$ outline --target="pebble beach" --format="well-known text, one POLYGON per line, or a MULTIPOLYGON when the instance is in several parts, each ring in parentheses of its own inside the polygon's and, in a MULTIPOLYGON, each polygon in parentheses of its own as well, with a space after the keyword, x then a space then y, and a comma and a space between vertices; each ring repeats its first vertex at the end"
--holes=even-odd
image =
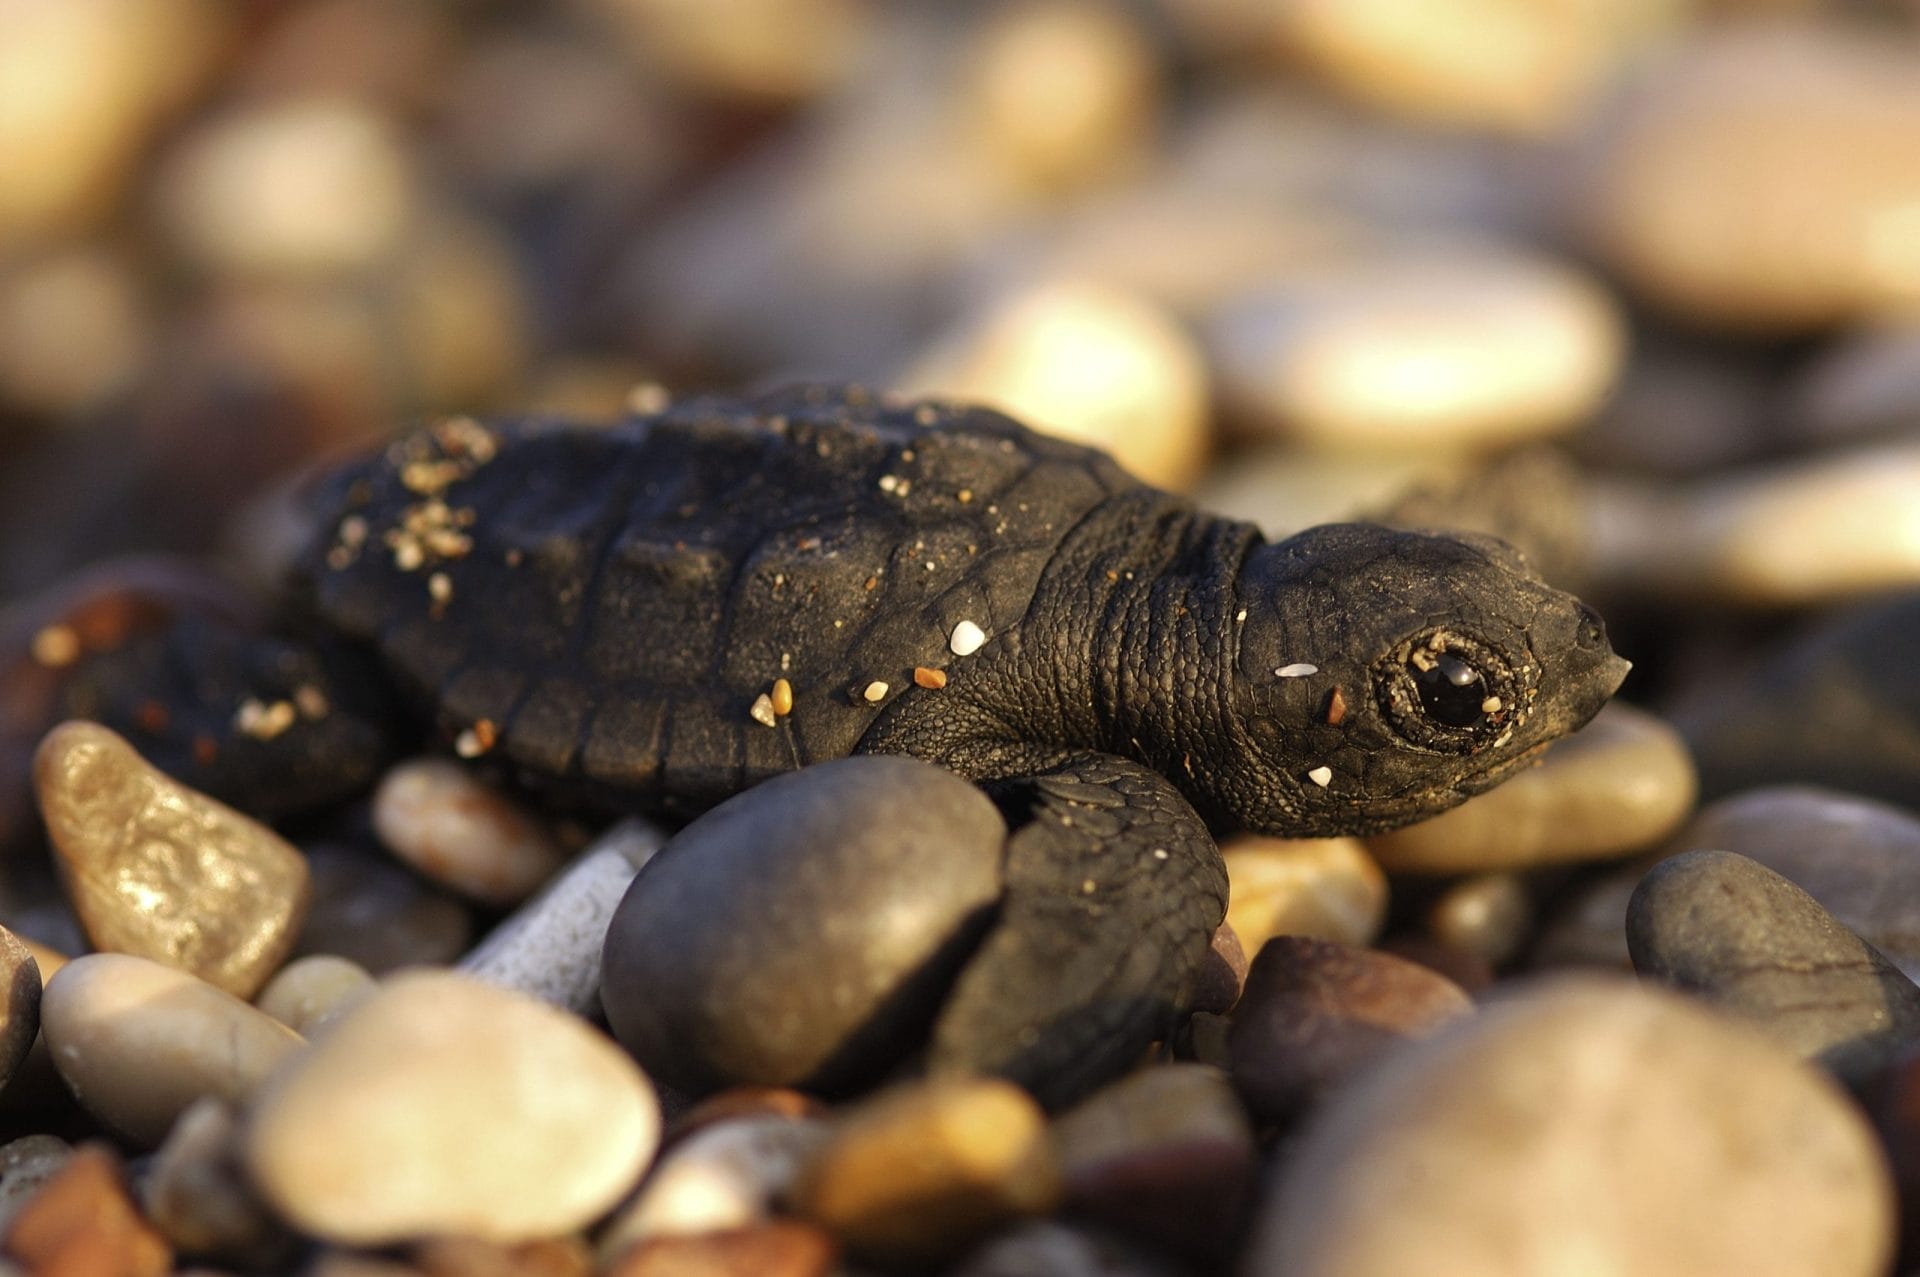
MULTIPOLYGON (((0 0, 0 1277, 1611 1277, 1899 1277, 1920 1271, 1920 7, 1901 0, 1431 0, 1046 0, 965 7, 912 0, 571 0, 545 7, 338 0, 0 0), (1004 812, 955 773, 905 756, 860 756, 775 778, 690 821, 608 815, 500 781, 485 718, 390 757, 273 629, 280 577, 308 537, 293 492, 318 467, 427 423, 483 464, 490 419, 617 420, 683 399, 807 380, 989 404, 1275 537, 1351 518, 1501 536, 1598 611, 1633 673, 1600 715, 1506 782, 1430 820, 1371 835, 1293 840, 1218 830, 1232 896, 1184 1020, 1121 1077, 1063 1101, 999 1079, 920 1068, 933 1014, 1006 893, 1004 812), (216 793, 151 748, 188 692, 241 742, 216 793), (141 645, 182 616, 204 618, 205 670, 179 670, 141 645), (122 724, 79 671, 114 658, 122 724), (327 765, 265 771, 290 738, 327 765)), ((469 537, 440 494, 471 471, 400 456, 424 514, 401 541, 341 525, 336 553, 410 555, 437 616, 490 606, 430 570, 469 537)), ((947 684, 932 667, 858 689, 868 703, 947 684)), ((955 663, 995 641, 970 619, 942 632, 955 663)), ((780 677, 749 712, 772 729, 797 695, 780 677)))

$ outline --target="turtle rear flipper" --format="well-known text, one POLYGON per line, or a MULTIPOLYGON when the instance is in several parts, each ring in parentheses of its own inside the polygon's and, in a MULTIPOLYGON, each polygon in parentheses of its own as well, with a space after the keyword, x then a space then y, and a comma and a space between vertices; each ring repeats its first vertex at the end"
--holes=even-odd
POLYGON ((1227 881, 1220 855, 1203 821, 1169 781, 1138 764, 1110 755, 1086 754, 1037 775, 988 785, 1017 829, 1008 843, 1005 896, 998 920, 960 976, 936 1024, 929 1062, 934 1071, 989 1072, 1017 1081, 1051 1107, 1070 1102, 1138 1061, 1150 1043, 1166 1035, 1190 1006, 1193 984, 1227 903, 1227 881))

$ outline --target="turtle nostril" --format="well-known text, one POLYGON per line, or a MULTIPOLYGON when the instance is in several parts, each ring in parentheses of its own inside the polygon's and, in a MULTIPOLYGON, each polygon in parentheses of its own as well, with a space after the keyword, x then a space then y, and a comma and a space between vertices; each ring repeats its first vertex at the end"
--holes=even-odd
POLYGON ((1596 611, 1584 603, 1577 603, 1578 623, 1576 634, 1576 642, 1583 648, 1606 647, 1606 631, 1604 622, 1596 611))

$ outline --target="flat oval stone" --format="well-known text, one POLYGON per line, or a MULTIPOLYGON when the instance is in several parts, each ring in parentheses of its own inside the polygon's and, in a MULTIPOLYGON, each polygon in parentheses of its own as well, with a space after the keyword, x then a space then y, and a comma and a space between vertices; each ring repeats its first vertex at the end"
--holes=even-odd
POLYGON ((417 758, 395 765, 383 778, 373 797, 372 819, 382 843, 400 859, 431 880, 487 905, 510 906, 525 900, 563 866, 567 856, 537 819, 455 762, 439 758, 417 758))
POLYGON ((1642 851, 1667 837, 1691 811, 1697 791, 1696 771, 1678 732, 1651 714, 1617 701, 1609 703, 1587 727, 1554 745, 1539 765, 1439 816, 1366 840, 1370 852, 1387 872, 1460 873, 1605 859, 1642 851))
POLYGON ((1388 894, 1386 878, 1358 838, 1283 839, 1237 834, 1220 846, 1231 886, 1227 919, 1247 953, 1256 953, 1267 940, 1278 935, 1308 936, 1362 945, 1372 942, 1384 924, 1388 894))
POLYGON ((365 969, 347 959, 331 955, 317 954, 295 959, 280 970, 255 1000, 256 1008, 306 1037, 313 1029, 372 992, 376 982, 365 969))
POLYGON ((10 931, 0 926, 0 1088, 4 1088, 25 1060, 39 1031, 43 979, 39 965, 31 949, 10 931))
POLYGON ((536 1000, 448 972, 418 971, 392 976, 380 991, 337 1020, 299 1063, 280 1072, 253 1104, 244 1155, 255 1184, 278 1213, 308 1235, 339 1243, 374 1246, 435 1234, 465 1234, 506 1243, 566 1232, 597 1218, 634 1185, 658 1144, 659 1110, 650 1084, 622 1051, 583 1022, 536 1000))
POLYGON ((1920 973, 1920 818, 1903 808, 1834 790, 1793 785, 1758 788, 1705 805, 1668 844, 1675 851, 1711 848, 1731 851, 1753 860, 1801 887, 1842 924, 1882 953, 1911 978, 1920 973))
POLYGON ((949 1078, 922 1082, 877 1095, 848 1112, 828 1145, 803 1173, 794 1193, 794 1211, 832 1232, 853 1252, 885 1263, 924 1264, 950 1255, 1000 1224, 1050 1210, 1060 1201, 1060 1173, 1040 1106, 1020 1088, 998 1079, 949 1078))
POLYGON ((1822 1064, 1841 1078, 1859 1082, 1920 1038, 1920 990, 1874 948, 1848 930, 1803 890, 1760 864, 1729 852, 1702 849, 1673 857, 1651 869, 1636 890, 1627 911, 1627 938, 1635 969, 1645 977, 1688 991, 1749 1022, 1782 1048, 1822 1064))
POLYGON ((1290 1158, 1258 1217, 1241 1271, 1305 1277, 1385 1277, 1416 1273, 1519 1277, 1570 1271, 1680 1277, 1719 1272, 1750 1277, 1876 1277, 1889 1271, 1894 1239, 1891 1189, 1882 1154, 1856 1107, 1831 1081, 1746 1028, 1687 1000, 1620 977, 1545 980, 1397 1056, 1333 1102, 1290 1158))
POLYGON ((602 996, 613 1031, 650 1072, 673 1085, 698 1090, 736 1083, 831 1086, 872 1075, 891 1061, 920 1029, 958 960, 999 895, 1005 828, 998 811, 980 790, 941 767, 900 756, 862 756, 819 765, 762 783, 710 811, 685 828, 641 871, 613 917, 604 948, 602 996))
POLYGON ((1233 1084, 1252 1112, 1269 1121, 1284 1120, 1315 1106, 1390 1051, 1472 1012, 1473 1001, 1453 982, 1422 965, 1378 951, 1301 937, 1276 937, 1255 958, 1241 1002, 1234 1011, 1228 1039, 1233 1084))
POLYGON ((129 954, 90 954, 70 961, 47 983, 42 1008, 42 1028, 61 1076, 86 1111, 142 1148, 158 1145, 179 1115, 195 1101, 210 1094, 237 1104, 248 1099, 269 1073, 304 1046, 300 1036, 266 1014, 187 972, 129 954))
POLYGON ((238 997, 251 997, 285 958, 304 917, 309 898, 308 870, 300 854, 266 827, 149 767, 121 737, 97 724, 75 721, 58 726, 43 740, 35 760, 35 780, 40 806, 75 908, 95 949, 135 954, 179 967, 238 997))

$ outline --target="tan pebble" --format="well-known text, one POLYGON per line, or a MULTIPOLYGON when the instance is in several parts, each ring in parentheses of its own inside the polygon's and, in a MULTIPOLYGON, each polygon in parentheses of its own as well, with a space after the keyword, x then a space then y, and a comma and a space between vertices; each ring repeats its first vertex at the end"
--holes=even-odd
POLYGON ((818 1227, 791 1220, 773 1220, 761 1224, 691 1236, 660 1237, 635 1246, 602 1271, 605 1277, 744 1277, 827 1277, 838 1270, 839 1247, 828 1233, 818 1227))
POLYGON ((1111 286, 1065 281, 1038 284, 1006 297, 938 340, 893 385, 901 394, 978 400, 1005 411, 1044 432, 1108 450, 1132 473, 1152 484, 1183 491, 1196 481, 1208 453, 1210 422, 1206 368, 1199 350, 1172 317, 1155 304, 1111 286))
POLYGON ((1320 523, 1348 521, 1383 507, 1417 485, 1467 473, 1459 455, 1448 451, 1403 455, 1304 453, 1291 445, 1268 443, 1235 452, 1230 463, 1213 467, 1198 488, 1194 499, 1206 509, 1256 523, 1270 538, 1279 539, 1320 523))
POLYGON ((375 111, 343 100, 295 98, 241 108, 199 124, 163 162, 155 180, 158 222, 176 250, 204 270, 250 274, 313 276, 367 269, 391 255, 418 199, 411 163, 391 125, 375 111), (333 198, 341 190, 353 190, 353 200, 333 198))
POLYGON ((83 1144, 19 1210, 4 1235, 4 1252, 23 1263, 32 1274, 59 1277, 82 1274, 121 1277, 162 1277, 173 1265, 169 1245, 142 1219, 127 1191, 124 1168, 118 1156, 105 1144, 83 1144))
POLYGON ((785 716, 792 712, 794 705, 794 693, 791 683, 786 678, 778 678, 773 681, 769 695, 769 707, 776 716, 785 716))
POLYGON ((255 999, 255 1007, 304 1036, 309 1036, 315 1028, 353 1005, 374 988, 374 979, 364 968, 346 958, 327 954, 313 954, 293 960, 280 970, 255 999))
POLYGON ((1066 1204, 1074 1216, 1102 1220, 1129 1234, 1150 1237, 1182 1253, 1222 1257, 1229 1248, 1259 1165, 1254 1134, 1246 1113, 1223 1071, 1201 1063, 1177 1063, 1142 1068, 1093 1094, 1053 1121, 1052 1138, 1060 1160, 1066 1204))
POLYGON ((585 7, 611 26, 621 45, 641 68, 706 94, 768 104, 808 98, 837 84, 855 69, 869 35, 870 11, 852 0, 743 0, 723 15, 702 6, 689 6, 670 0, 588 0, 585 7))
POLYGON ((995 1079, 946 1079, 918 1084, 877 1096, 849 1112, 828 1146, 804 1173, 794 1195, 796 1213, 825 1227, 853 1252, 889 1262, 922 1262, 948 1254, 1007 1221, 1052 1210, 1060 1195, 1059 1171, 1039 1107, 1022 1089, 995 1079))
MULTIPOLYGON (((139 372, 153 338, 146 304, 131 262, 104 247, 92 246, 50 254, 0 273, 0 395, 17 408, 52 416, 75 416, 92 408, 123 387, 139 372)), ((76 640, 66 661, 48 661, 37 639, 33 650, 44 665, 66 664, 79 655, 76 640)), ((40 633, 57 633, 66 628, 55 626, 40 633)))
POLYGON ((530 1241, 506 1244, 468 1236, 433 1238, 410 1248, 408 1257, 424 1277, 593 1277, 594 1269, 590 1250, 579 1237, 538 1238, 530 1241))
POLYGON ((248 1099, 267 1074, 304 1045, 299 1035, 260 1011, 188 973, 132 955, 92 954, 71 960, 47 985, 42 1008, 42 1029, 61 1075, 80 1103, 97 1118, 141 1147, 157 1146, 180 1113, 201 1096, 215 1096, 237 1103, 248 1099))
POLYGON ((1590 725, 1549 749, 1542 764, 1436 818, 1367 840, 1368 850, 1388 872, 1458 873, 1615 858, 1655 846, 1677 828, 1690 812, 1698 788, 1694 765, 1676 730, 1652 715, 1617 701, 1606 706, 1590 725))
POLYGON ((81 232, 113 209, 135 172, 144 147, 217 64, 217 55, 236 16, 219 4, 198 0, 31 0, 8 7, 6 40, 0 42, 0 170, 9 176, 0 186, 0 249, 81 232))
POLYGON ((1513 959, 1532 931, 1535 910, 1524 882, 1514 873, 1491 873, 1472 876, 1449 886, 1427 911, 1427 929, 1434 939, 1444 946, 1472 953, 1496 968, 1513 959))
POLYGON ((1687 1000, 1619 978, 1587 977, 1541 981, 1450 1032, 1407 1050, 1339 1098, 1294 1151, 1262 1210, 1245 1257, 1245 1271, 1316 1277, 1397 1273, 1521 1277, 1568 1270, 1674 1277, 1723 1272, 1751 1277, 1876 1277, 1890 1270, 1894 1236, 1893 1201, 1883 1153, 1853 1102, 1826 1078, 1744 1028, 1687 1000))
POLYGON ((1920 172, 1920 49, 1847 24, 1805 24, 1705 30, 1636 88, 1620 121, 1597 138, 1589 176, 1573 214, 1615 268, 1648 297, 1696 322, 1739 331, 1793 331, 1908 308, 1920 297, 1920 252, 1913 230, 1920 172))
POLYGON ((1355 452, 1486 448, 1561 433, 1589 416, 1607 396, 1623 364, 1626 331, 1618 307, 1601 287, 1573 266, 1503 248, 1463 244, 1448 247, 1388 251, 1243 295, 1220 309, 1205 328, 1225 407, 1250 431, 1321 449, 1355 452))
POLYGON ((657 1161, 640 1192, 602 1230, 597 1248, 602 1263, 609 1263, 635 1245, 666 1236, 692 1236, 767 1223, 791 1191, 800 1170, 823 1149, 830 1133, 822 1121, 768 1115, 725 1120, 695 1132, 669 1148, 657 1161))
POLYGON ((923 666, 914 668, 913 677, 916 686, 931 690, 943 689, 947 683, 947 675, 943 670, 923 666))
POLYGON ((36 754, 34 772, 39 804, 75 909, 96 949, 136 954, 180 967, 239 997, 251 996, 284 959, 300 927, 310 901, 309 872, 302 856, 268 828, 152 769, 121 737, 96 723, 65 722, 47 735, 36 754))
POLYGON ((529 304, 511 250, 494 227, 481 221, 442 217, 411 230, 399 250, 398 263, 380 295, 383 316, 389 316, 394 345, 408 384, 405 391, 416 402, 431 404, 492 403, 521 383, 531 357, 529 304))
POLYGON ((182 1113, 155 1154, 139 1186, 139 1198, 147 1219, 173 1247, 190 1255, 216 1257, 252 1270, 287 1267, 298 1243, 268 1211, 248 1183, 239 1159, 240 1114, 224 1100, 209 1096, 194 1103, 182 1113))
POLYGON ((1408 117, 1437 124, 1529 135, 1554 135, 1579 122, 1630 56, 1672 31, 1687 10, 1666 0, 1590 0, 1518 6, 1475 0, 1445 0, 1405 7, 1394 0, 1286 0, 1271 6, 1240 4, 1244 13, 1268 13, 1267 22, 1247 33, 1296 59, 1349 94, 1408 117))
POLYGON ((650 1085, 625 1053, 577 1017, 452 972, 415 971, 392 976, 377 993, 338 1019, 297 1066, 282 1070, 253 1104, 245 1157, 255 1184, 283 1218, 314 1237, 345 1244, 376 1245, 440 1234, 467 1234, 497 1242, 520 1241, 579 1229, 608 1209, 635 1184, 658 1143, 659 1110, 650 1085))
POLYGON ((1359 839, 1345 838, 1290 840, 1239 834, 1221 846, 1231 885, 1228 919, 1246 952, 1255 953, 1271 937, 1284 934, 1316 937, 1363 945, 1378 935, 1385 918, 1388 893, 1386 878, 1359 839))
POLYGON ((426 877, 483 903, 499 906, 517 904, 527 898, 565 864, 565 853, 535 818, 504 796, 486 787, 467 770, 446 759, 420 758, 398 764, 387 773, 374 795, 372 816, 376 832, 386 847, 426 877))

